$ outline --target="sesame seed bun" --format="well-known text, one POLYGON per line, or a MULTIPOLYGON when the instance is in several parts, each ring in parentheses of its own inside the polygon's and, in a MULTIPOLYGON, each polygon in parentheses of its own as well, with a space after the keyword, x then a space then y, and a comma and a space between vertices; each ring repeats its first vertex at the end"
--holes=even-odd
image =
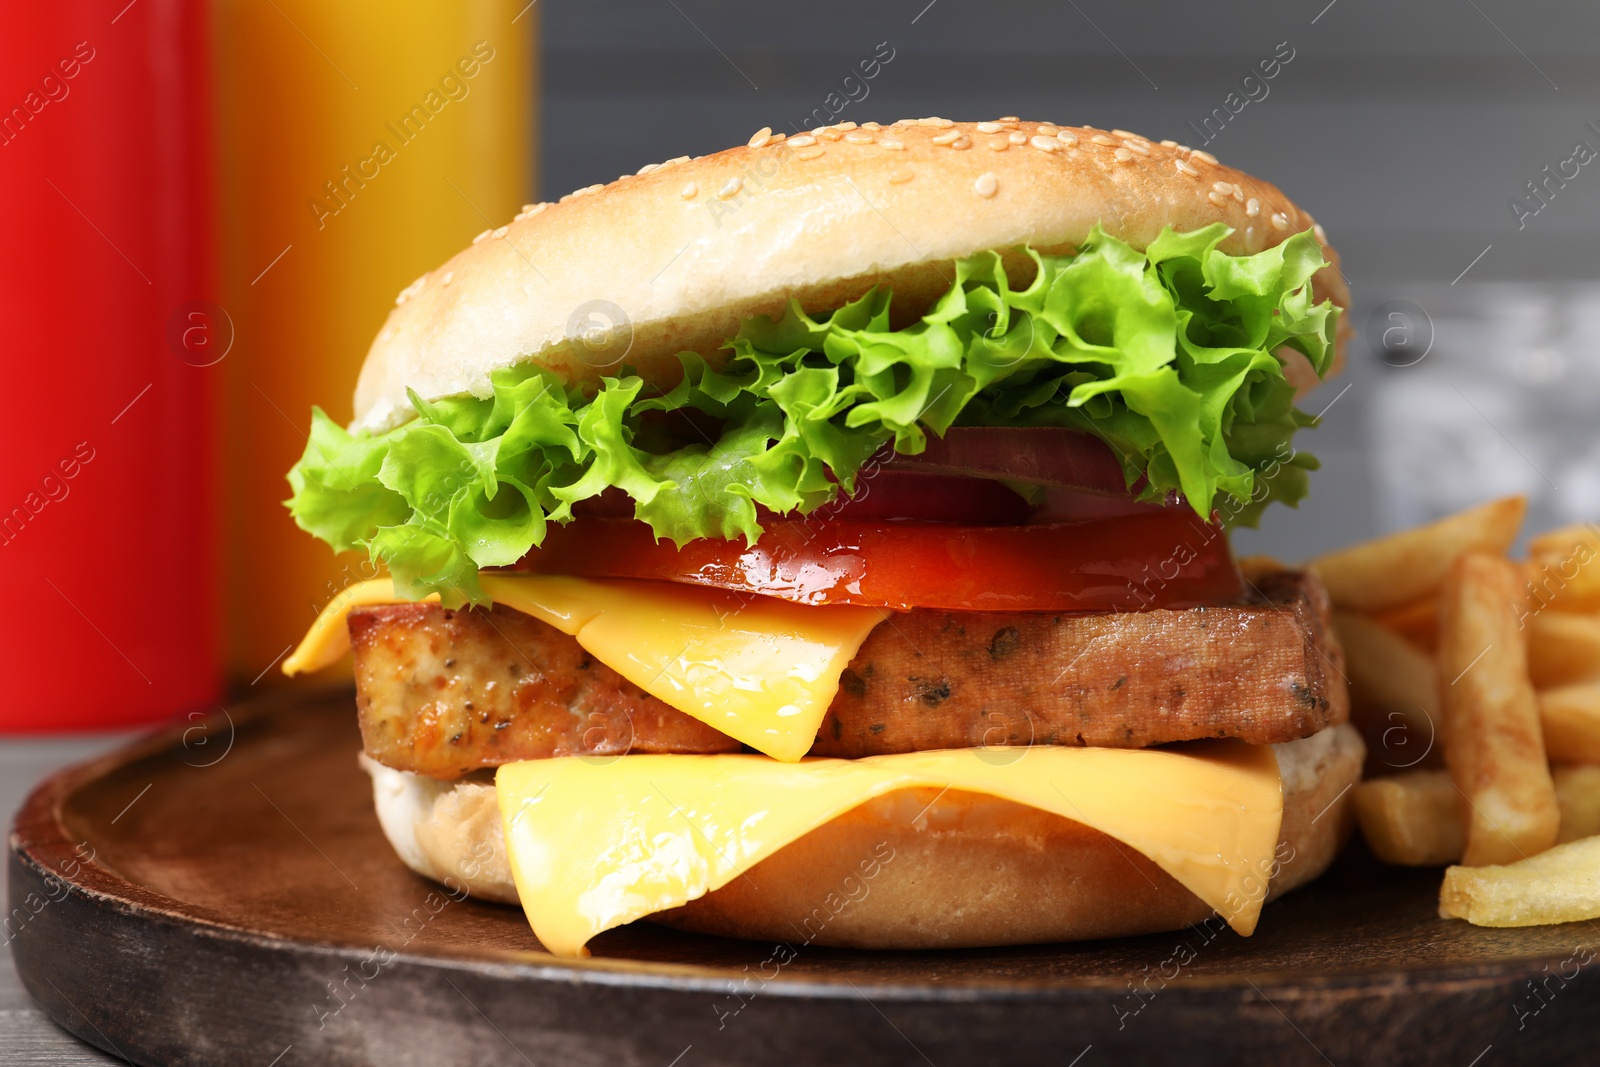
MULTIPOLYGON (((722 888, 651 920, 698 932, 766 940, 872 948, 964 947, 1080 940, 1173 930, 1206 919, 1213 911, 1143 855, 1078 822, 998 798, 954 791, 905 790, 870 801, 790 844, 722 888)), ((493 784, 485 781, 438 782, 362 760, 372 778, 380 823, 403 862, 424 876, 461 885, 482 899, 517 903, 493 784)), ((1302 740, 1273 745, 1283 782, 1283 818, 1268 890, 1268 900, 1316 878, 1326 869, 1354 827, 1348 788, 1360 778, 1365 748, 1355 727, 1341 723, 1302 740)))
MULTIPOLYGON (((789 138, 762 130, 745 145, 693 160, 683 157, 562 197, 559 203, 532 205, 405 289, 368 353, 355 395, 355 427, 381 432, 411 416, 407 387, 428 400, 465 393, 487 396, 491 371, 532 360, 575 383, 616 372, 624 361, 656 385, 676 383, 679 350, 697 350, 717 365, 720 345, 748 315, 779 313, 791 296, 812 312, 830 310, 879 283, 893 286, 899 312, 913 315, 949 286, 948 262, 986 249, 1069 250, 1096 224, 1141 250, 1167 225, 1184 232, 1221 221, 1236 231, 1220 247, 1233 254, 1256 253, 1316 224, 1274 186, 1216 162, 1210 154, 1117 131, 1005 119, 975 123, 926 118, 887 125, 847 123, 789 138)), ((1348 289, 1335 267, 1314 278, 1316 294, 1348 308, 1348 289)), ((1338 261, 1317 227, 1328 260, 1338 261)))

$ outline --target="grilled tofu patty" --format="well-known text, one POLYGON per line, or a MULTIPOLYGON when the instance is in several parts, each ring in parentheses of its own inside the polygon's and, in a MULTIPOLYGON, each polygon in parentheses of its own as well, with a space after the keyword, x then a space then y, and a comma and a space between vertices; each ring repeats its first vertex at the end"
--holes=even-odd
MULTIPOLYGON (((1271 745, 1304 737, 1348 718, 1342 652, 1331 630, 1326 593, 1315 576, 1288 572, 1264 579, 1251 603, 1203 608, 1080 614, 913 611, 892 616, 871 633, 845 672, 811 753, 839 757, 985 745, 1062 744, 1129 748, 1218 736, 1271 745)), ((642 691, 584 652, 575 639, 510 608, 451 610, 429 602, 358 608, 350 616, 361 728, 368 756, 393 768, 445 779, 516 760, 587 754, 737 752, 738 742, 642 691)))
POLYGON ((889 618, 869 635, 842 680, 811 753, 846 757, 987 745, 1067 744, 1100 747, 1139 747, 1206 738, 1237 738, 1255 744, 1274 744, 1303 738, 1349 717, 1342 651, 1333 633, 1327 594, 1314 575, 1286 572, 1261 581, 1256 603, 1202 608, 1055 615, 915 611, 889 618))
POLYGON ((588 654, 575 639, 530 616, 501 606, 488 610, 452 610, 427 602, 353 609, 348 623, 353 645, 359 722, 367 755, 388 767, 448 780, 472 771, 519 760, 575 755, 620 755, 626 753, 716 753, 740 751, 739 742, 654 698, 588 654))

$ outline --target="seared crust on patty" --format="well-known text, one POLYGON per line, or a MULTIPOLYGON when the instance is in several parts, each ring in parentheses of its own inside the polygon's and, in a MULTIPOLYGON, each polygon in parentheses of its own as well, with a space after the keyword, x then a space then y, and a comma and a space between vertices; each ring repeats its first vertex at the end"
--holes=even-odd
POLYGON ((386 766, 447 779, 516 760, 587 754, 738 752, 739 742, 650 696, 587 653, 575 639, 525 614, 498 605, 490 611, 446 609, 433 602, 360 608, 349 613, 359 718, 366 754, 386 766))
MULTIPOLYGON (((845 758, 925 749, 1030 743, 1138 747, 1199 738, 1232 737, 1261 745, 1295 740, 1348 718, 1341 651, 1329 625, 1326 592, 1312 575, 1282 574, 1262 580, 1257 604, 1199 609, 1073 615, 914 611, 891 617, 872 632, 846 671, 811 753, 845 758)), ((739 743, 640 690, 583 651, 576 640, 533 618, 500 606, 488 612, 417 603, 359 608, 350 615, 361 726, 367 754, 385 766, 444 779, 518 760, 588 753, 737 751, 739 743)))
POLYGON ((1079 614, 913 611, 887 620, 869 635, 844 675, 811 754, 846 757, 989 745, 1061 744, 1100 747, 1138 747, 1205 738, 1237 738, 1256 744, 1275 744, 1304 737, 1349 718, 1342 652, 1331 626, 1330 606, 1322 582, 1307 572, 1281 572, 1259 582, 1257 602, 1238 606, 1079 614))

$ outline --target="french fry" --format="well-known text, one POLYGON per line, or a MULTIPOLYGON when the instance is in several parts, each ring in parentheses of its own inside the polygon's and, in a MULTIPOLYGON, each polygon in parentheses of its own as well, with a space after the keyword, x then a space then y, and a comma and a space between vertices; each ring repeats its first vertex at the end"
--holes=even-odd
MULTIPOLYGON (((1420 770, 1362 782, 1352 796, 1362 833, 1374 855, 1386 863, 1410 866, 1439 865, 1459 861, 1464 845, 1464 831, 1460 810, 1460 795, 1446 771, 1420 770)), ((1559 844, 1600 834, 1600 765, 1562 765, 1551 769, 1560 813, 1559 844)))
POLYGON ((1591 681, 1600 682, 1600 617, 1553 610, 1546 610, 1527 616, 1527 639, 1530 676, 1537 689, 1545 689, 1591 681))
POLYGON ((1529 544, 1530 566, 1529 601, 1533 610, 1555 607, 1561 610, 1580 612, 1600 611, 1600 526, 1593 522, 1573 525, 1538 535, 1529 544))
POLYGON ((1551 768, 1561 814, 1559 841, 1563 843, 1600 834, 1600 766, 1586 765, 1565 765, 1551 768))
POLYGON ((1523 601, 1521 568, 1501 557, 1472 551, 1458 558, 1450 569, 1440 596, 1439 686, 1446 762, 1462 796, 1467 838, 1462 861, 1467 867, 1509 862, 1544 851, 1557 841, 1559 812, 1542 737, 1539 706, 1528 678, 1524 634, 1519 624, 1523 601))
POLYGON ((1600 763, 1600 683, 1565 687, 1543 691, 1537 697, 1546 753, 1551 761, 1565 763, 1600 763))
POLYGON ((1363 782, 1357 786, 1352 797, 1362 833, 1372 852, 1385 863, 1412 866, 1436 866, 1460 860, 1466 839, 1460 812, 1460 796, 1447 772, 1440 770, 1423 770, 1363 782))
POLYGON ((1433 522, 1329 553, 1312 560, 1310 566, 1320 574, 1335 606, 1371 612, 1403 605, 1423 598, 1439 589, 1452 562, 1463 553, 1476 551, 1502 556, 1515 539, 1526 510, 1526 498, 1518 496, 1491 502, 1433 522))
POLYGON ((1438 608, 1437 597, 1431 595, 1406 604, 1373 613, 1370 617, 1386 628, 1404 637, 1430 654, 1437 652, 1438 636, 1438 608))
POLYGON ((1460 918, 1479 926, 1504 927, 1529 926, 1588 920, 1600 917, 1600 837, 1593 836, 1563 844, 1511 864, 1473 867, 1453 866, 1446 870, 1440 894, 1439 914, 1443 918, 1460 918))
POLYGON ((1367 740, 1370 765, 1375 772, 1384 768, 1392 770, 1440 764, 1443 750, 1437 745, 1439 720, 1437 672, 1432 658, 1412 643, 1366 617, 1352 612, 1335 612, 1335 625, 1346 655, 1353 718, 1367 740))

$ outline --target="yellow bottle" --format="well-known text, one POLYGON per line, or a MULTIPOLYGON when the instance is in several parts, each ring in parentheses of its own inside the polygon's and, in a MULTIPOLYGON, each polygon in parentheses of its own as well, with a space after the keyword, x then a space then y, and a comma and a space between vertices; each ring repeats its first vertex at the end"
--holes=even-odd
POLYGON ((268 668, 302 632, 336 590, 372 572, 358 554, 334 559, 323 544, 297 530, 282 503, 289 491, 283 476, 305 447, 310 407, 320 403, 340 423, 348 422, 357 371, 397 292, 487 228, 504 224, 532 195, 536 7, 523 0, 338 0, 221 0, 216 9, 216 66, 223 307, 233 321, 235 345, 220 367, 226 378, 220 465, 230 675, 237 684, 280 677, 268 668))

